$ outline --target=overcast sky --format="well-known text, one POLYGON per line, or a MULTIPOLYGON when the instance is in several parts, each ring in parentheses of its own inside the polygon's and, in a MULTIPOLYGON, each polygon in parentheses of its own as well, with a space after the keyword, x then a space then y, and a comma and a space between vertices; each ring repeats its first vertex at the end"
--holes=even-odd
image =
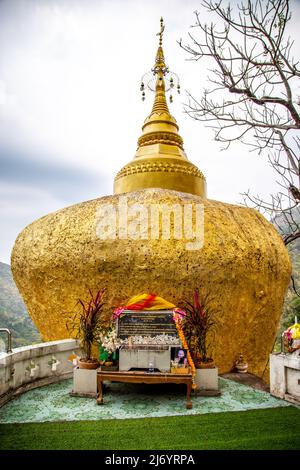
MULTIPOLYGON (((202 123, 194 121, 183 113, 184 89, 200 98, 206 83, 208 72, 206 63, 187 61, 187 54, 176 44, 180 38, 187 39, 189 29, 195 20, 193 12, 199 8, 204 19, 206 14, 198 0, 0 0, 0 256, 0 260, 9 263, 11 250, 16 236, 27 224, 48 213, 78 202, 112 193, 114 176, 119 169, 133 158, 142 123, 151 110, 153 97, 148 93, 144 103, 140 99, 139 84, 141 76, 153 66, 157 43, 160 16, 164 16, 166 28, 164 40, 165 57, 170 69, 179 75, 183 92, 169 108, 178 122, 188 158, 204 172, 207 180, 209 198, 235 203, 242 201, 240 193, 250 188, 255 193, 265 195, 274 191, 276 187, 273 174, 264 158, 259 157, 240 144, 235 145, 225 152, 220 152, 220 145, 213 140, 213 133, 202 123)), ((295 39, 294 55, 299 58, 300 1, 294 0, 292 4, 293 15, 291 31, 295 39)))

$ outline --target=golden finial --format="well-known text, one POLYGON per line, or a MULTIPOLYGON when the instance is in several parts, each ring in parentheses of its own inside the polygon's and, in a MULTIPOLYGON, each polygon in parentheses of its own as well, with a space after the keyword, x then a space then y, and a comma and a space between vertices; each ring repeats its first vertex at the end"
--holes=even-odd
POLYGON ((163 17, 161 17, 160 20, 160 32, 157 33, 157 36, 159 36, 159 46, 162 46, 162 38, 165 27, 163 21, 163 17))
MULTIPOLYGON (((156 110, 158 107, 158 101, 164 101, 163 102, 163 107, 166 111, 167 109, 165 93, 171 91, 176 85, 177 92, 180 93, 180 89, 179 80, 178 76, 174 72, 170 72, 165 62, 164 54, 162 44, 163 39, 163 35, 165 28, 164 22, 162 16, 160 19, 160 31, 155 35, 159 37, 159 45, 156 54, 155 62, 154 66, 151 70, 151 72, 146 73, 142 78, 141 82, 140 89, 142 93, 142 99, 144 102, 146 93, 145 94, 146 89, 149 89, 155 93, 156 95, 154 107, 156 110), (158 100, 157 92, 160 91, 161 95, 159 100, 158 100)), ((171 103, 173 100, 172 92, 169 97, 171 103)))

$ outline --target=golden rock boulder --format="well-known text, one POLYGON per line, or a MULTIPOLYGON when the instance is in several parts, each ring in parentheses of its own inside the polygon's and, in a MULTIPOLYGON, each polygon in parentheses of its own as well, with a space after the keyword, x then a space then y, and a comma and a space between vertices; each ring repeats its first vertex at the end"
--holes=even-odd
MULTIPOLYGON (((95 290, 107 286, 105 315, 110 316, 114 308, 138 293, 153 292, 176 304, 191 295, 194 287, 199 287, 215 295, 215 308, 219 311, 218 325, 214 345, 214 357, 221 373, 231 369, 240 352, 247 358, 250 372, 261 376, 267 363, 269 354, 273 347, 286 289, 289 282, 291 266, 287 251, 275 228, 255 210, 205 199, 198 196, 164 189, 145 189, 125 194, 128 207, 138 204, 146 208, 154 204, 182 207, 187 204, 204 206, 204 244, 201 249, 188 250, 184 239, 146 239, 116 238, 106 228, 106 239, 99 228, 99 210, 108 207, 119 207, 120 195, 105 197, 81 203, 48 215, 29 225, 17 238, 12 255, 12 268, 15 281, 24 299, 31 317, 45 340, 61 339, 69 336, 65 323, 64 312, 73 310, 78 298, 88 298, 88 288, 95 290)), ((120 215, 116 212, 118 224, 120 215)))

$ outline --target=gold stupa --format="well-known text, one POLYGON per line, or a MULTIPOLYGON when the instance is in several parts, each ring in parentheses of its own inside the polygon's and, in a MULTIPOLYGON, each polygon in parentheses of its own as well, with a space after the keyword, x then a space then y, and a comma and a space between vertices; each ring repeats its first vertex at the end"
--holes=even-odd
MULTIPOLYGON (((161 18, 161 29, 159 35, 159 44, 152 73, 155 78, 155 99, 151 113, 146 119, 142 128, 143 133, 138 141, 138 148, 134 159, 119 171, 115 178, 114 190, 115 194, 125 193, 136 190, 155 187, 174 190, 194 194, 206 198, 206 181, 201 171, 187 159, 183 146, 183 140, 178 132, 179 128, 175 119, 170 113, 167 104, 165 90, 166 86, 165 75, 170 74, 165 62, 162 44, 162 37, 164 29, 163 21, 161 18)), ((171 75, 171 86, 174 85, 171 75)), ((142 82, 142 89, 146 86, 142 82)))
MULTIPOLYGON (((130 297, 145 292, 154 293, 177 305, 181 299, 191 298, 193 289, 197 287, 213 294, 215 306, 219 313, 218 326, 213 344, 215 361, 221 373, 231 370, 242 350, 249 365, 249 371, 261 377, 267 366, 269 354, 273 347, 291 270, 289 256, 281 238, 273 226, 256 210, 207 199, 203 174, 186 157, 175 119, 170 115, 165 96, 167 73, 162 47, 162 24, 154 69, 155 85, 155 98, 152 112, 145 122, 135 158, 118 173, 115 180, 115 194, 80 203, 49 214, 34 222, 20 233, 13 249, 11 264, 15 281, 23 297, 31 317, 45 340, 54 340, 68 337, 64 312, 73 310, 78 298, 89 298, 88 290, 107 287, 105 314, 110 317, 114 306, 123 305, 130 297), (184 207, 188 204, 194 207, 204 205, 204 246, 193 251, 186 249, 186 240, 138 237, 104 236, 98 225, 98 212, 108 206, 117 208, 121 198, 125 198, 129 208, 153 205, 184 207)), ((120 213, 115 221, 120 225, 120 213)))

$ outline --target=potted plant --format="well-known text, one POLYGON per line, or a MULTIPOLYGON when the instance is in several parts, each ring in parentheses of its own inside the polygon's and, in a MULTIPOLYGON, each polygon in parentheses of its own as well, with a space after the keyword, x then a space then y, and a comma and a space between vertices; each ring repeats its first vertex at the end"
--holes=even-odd
POLYGON ((195 379, 198 389, 213 390, 218 390, 218 370, 215 366, 214 361, 210 354, 211 346, 209 339, 215 330, 216 324, 215 316, 216 312, 211 305, 211 299, 207 296, 200 297, 199 290, 195 288, 193 296, 193 302, 184 301, 184 309, 186 313, 183 324, 184 333, 187 340, 196 369, 196 377, 195 379))
POLYGON ((96 369, 99 365, 98 359, 92 356, 92 346, 98 339, 104 327, 103 319, 101 317, 103 305, 104 305, 103 300, 105 289, 103 288, 98 291, 94 296, 89 289, 90 299, 86 301, 79 299, 77 305, 79 306, 79 310, 74 313, 70 314, 67 323, 67 327, 73 337, 80 339, 81 346, 84 353, 84 356, 79 359, 78 366, 81 369, 96 369))

